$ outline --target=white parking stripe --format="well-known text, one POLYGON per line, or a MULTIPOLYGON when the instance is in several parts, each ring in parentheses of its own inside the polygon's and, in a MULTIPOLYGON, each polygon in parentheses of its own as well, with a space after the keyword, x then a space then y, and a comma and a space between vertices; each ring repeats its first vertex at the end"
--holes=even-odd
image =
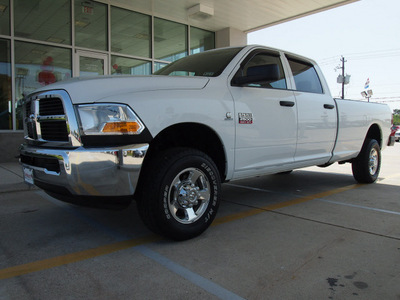
POLYGON ((163 266, 178 275, 179 275, 189 281, 221 299, 231 300, 232 299, 245 299, 241 297, 222 287, 208 279, 205 278, 195 273, 180 265, 145 246, 141 245, 134 248, 135 250, 139 252, 143 255, 162 265, 163 266))
MULTIPOLYGON (((227 300, 234 299, 239 300, 243 300, 245 299, 215 283, 195 273, 162 255, 145 246, 134 246, 132 249, 151 259, 155 262, 160 264, 169 270, 191 282, 193 284, 222 299, 227 300)), ((112 237, 118 241, 128 240, 128 237, 95 220, 78 210, 73 206, 64 203, 51 197, 42 191, 38 191, 35 193, 65 210, 77 218, 89 224, 94 228, 112 237)))
POLYGON ((329 203, 346 206, 358 208, 375 211, 380 212, 397 215, 400 215, 400 212, 393 211, 381 209, 369 207, 358 205, 347 203, 334 201, 330 200, 322 199, 316 199, 314 200, 319 201, 329 203))

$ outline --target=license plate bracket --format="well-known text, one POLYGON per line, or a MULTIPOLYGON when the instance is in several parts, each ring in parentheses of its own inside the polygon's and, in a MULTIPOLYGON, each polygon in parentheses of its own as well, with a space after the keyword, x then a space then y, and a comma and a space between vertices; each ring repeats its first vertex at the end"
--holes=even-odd
POLYGON ((33 170, 33 169, 27 167, 23 167, 23 174, 25 183, 32 185, 34 185, 33 170))

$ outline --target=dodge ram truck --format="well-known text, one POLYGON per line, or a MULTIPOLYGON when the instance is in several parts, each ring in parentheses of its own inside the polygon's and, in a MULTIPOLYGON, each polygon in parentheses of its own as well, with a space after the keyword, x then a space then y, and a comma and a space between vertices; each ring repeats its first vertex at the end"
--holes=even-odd
POLYGON ((92 78, 75 78, 43 87, 26 97, 23 105, 25 141, 20 150, 20 158, 26 182, 37 186, 55 198, 75 204, 105 207, 124 207, 135 199, 141 219, 154 232, 172 239, 181 240, 192 238, 206 230, 216 216, 221 196, 221 183, 255 176, 286 172, 309 166, 327 166, 333 163, 351 163, 355 180, 362 183, 374 183, 378 178, 381 162, 381 150, 390 143, 389 139, 392 115, 387 105, 332 98, 326 82, 317 64, 312 60, 292 53, 260 46, 245 46, 218 49, 188 56, 170 64, 150 76, 108 76, 92 78))

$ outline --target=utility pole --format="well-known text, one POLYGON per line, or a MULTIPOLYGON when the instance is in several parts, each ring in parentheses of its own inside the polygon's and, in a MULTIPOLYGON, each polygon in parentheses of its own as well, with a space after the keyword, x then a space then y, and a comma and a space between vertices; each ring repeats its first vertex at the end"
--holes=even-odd
POLYGON ((345 62, 347 62, 343 56, 341 58, 342 65, 341 70, 342 68, 342 76, 343 80, 342 85, 342 94, 341 98, 344 99, 344 91, 345 79, 344 81, 345 75, 345 62))
POLYGON ((349 84, 351 75, 345 75, 345 62, 347 62, 343 56, 342 56, 340 60, 341 62, 341 67, 339 64, 335 69, 335 71, 339 69, 342 69, 341 75, 338 75, 337 82, 338 84, 339 82, 342 86, 342 89, 341 98, 344 99, 344 88, 345 84, 349 84))

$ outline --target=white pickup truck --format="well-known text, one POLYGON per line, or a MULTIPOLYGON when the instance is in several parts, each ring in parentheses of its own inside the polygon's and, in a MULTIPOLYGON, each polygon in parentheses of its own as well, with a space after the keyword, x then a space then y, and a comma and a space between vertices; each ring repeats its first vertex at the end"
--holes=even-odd
POLYGON ((135 198, 142 219, 151 230, 170 238, 180 240, 191 238, 203 232, 215 218, 221 196, 221 182, 274 173, 289 172, 294 169, 315 165, 327 166, 335 162, 352 162, 353 175, 358 182, 371 183, 377 179, 381 162, 381 150, 390 143, 389 139, 392 114, 386 105, 332 98, 322 73, 314 61, 291 53, 259 46, 247 46, 213 50, 187 57, 170 64, 151 76, 122 76, 73 79, 44 87, 27 97, 24 102, 25 144, 21 145, 20 157, 26 181, 39 187, 58 199, 76 204, 109 207, 125 206, 135 198))

